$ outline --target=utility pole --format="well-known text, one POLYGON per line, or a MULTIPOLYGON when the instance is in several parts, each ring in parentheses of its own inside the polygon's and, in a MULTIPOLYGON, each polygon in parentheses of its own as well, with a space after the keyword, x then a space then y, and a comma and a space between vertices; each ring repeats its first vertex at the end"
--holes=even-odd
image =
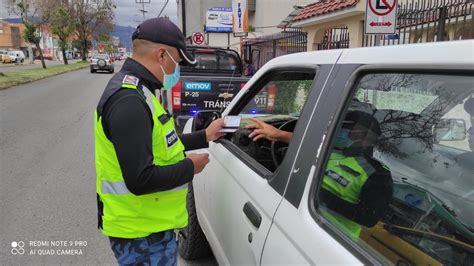
POLYGON ((151 0, 136 0, 134 1, 138 4, 142 4, 142 9, 138 10, 142 13, 143 17, 143 20, 145 20, 145 13, 149 12, 145 10, 145 4, 150 4, 151 2, 151 0))
POLYGON ((181 11, 182 17, 182 30, 185 37, 185 38, 187 37, 186 28, 186 5, 185 0, 181 0, 181 7, 182 13, 181 11))

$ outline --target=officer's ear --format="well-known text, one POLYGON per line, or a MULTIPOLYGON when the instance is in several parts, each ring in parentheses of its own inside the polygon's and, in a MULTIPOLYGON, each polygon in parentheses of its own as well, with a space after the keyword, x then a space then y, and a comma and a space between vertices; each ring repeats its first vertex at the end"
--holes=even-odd
POLYGON ((163 64, 165 55, 167 50, 162 47, 158 47, 158 49, 156 49, 156 54, 155 54, 157 61, 161 64, 163 64))

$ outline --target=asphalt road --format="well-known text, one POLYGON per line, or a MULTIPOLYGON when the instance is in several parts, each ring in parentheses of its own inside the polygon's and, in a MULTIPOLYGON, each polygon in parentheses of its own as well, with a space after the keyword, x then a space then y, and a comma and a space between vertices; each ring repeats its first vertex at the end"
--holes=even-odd
MULTIPOLYGON (((41 61, 40 60, 36 60, 35 59, 34 64, 26 64, 28 63, 22 64, 17 64, 19 65, 13 64, 1 64, 0 62, 0 72, 8 72, 24 70, 40 68, 42 67, 41 61)), ((56 65, 60 65, 64 63, 63 61, 57 61, 45 60, 45 63, 47 67, 55 66, 56 65)), ((68 60, 69 63, 74 63, 80 61, 78 60, 68 60)))
MULTIPOLYGON (((56 265, 60 264, 101 265, 114 265, 115 261, 109 246, 108 239, 97 230, 97 219, 93 135, 93 112, 103 89, 112 75, 103 73, 92 74, 86 69, 68 73, 0 91, 0 259, 0 265, 56 265)), ((197 264, 216 264, 214 259, 197 262, 197 264)), ((179 265, 197 265, 180 259, 179 265)), ((117 70, 122 65, 116 64, 117 70)))

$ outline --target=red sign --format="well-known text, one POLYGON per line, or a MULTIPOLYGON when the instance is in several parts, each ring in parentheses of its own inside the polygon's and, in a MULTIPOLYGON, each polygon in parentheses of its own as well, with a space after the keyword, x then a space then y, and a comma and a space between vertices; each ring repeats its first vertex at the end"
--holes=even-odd
POLYGON ((390 22, 372 22, 371 21, 370 26, 374 27, 375 26, 382 26, 389 27, 393 24, 390 22))
POLYGON ((397 14, 397 0, 367 0, 366 12, 365 29, 365 34, 393 34, 396 32, 397 14))
POLYGON ((204 34, 203 34, 199 32, 195 32, 197 33, 193 33, 192 38, 193 44, 198 45, 200 45, 204 43, 204 34))
POLYGON ((377 15, 380 16, 384 16, 388 14, 393 11, 396 6, 397 2, 396 0, 372 0, 368 0, 369 6, 372 12, 377 15), (375 6, 374 8, 373 2, 375 1, 375 6), (391 1, 392 3, 393 4, 388 3, 391 1))

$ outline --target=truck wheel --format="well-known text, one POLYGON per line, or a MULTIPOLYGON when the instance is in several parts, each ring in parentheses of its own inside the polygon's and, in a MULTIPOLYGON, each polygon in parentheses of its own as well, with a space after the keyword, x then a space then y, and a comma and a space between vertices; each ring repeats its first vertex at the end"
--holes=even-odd
POLYGON ((211 250, 208 242, 199 224, 197 217, 194 199, 193 188, 192 183, 190 183, 188 188, 187 199, 188 221, 188 226, 178 232, 178 239, 179 243, 178 247, 178 251, 181 257, 186 260, 193 260, 207 257, 211 254, 211 250))

